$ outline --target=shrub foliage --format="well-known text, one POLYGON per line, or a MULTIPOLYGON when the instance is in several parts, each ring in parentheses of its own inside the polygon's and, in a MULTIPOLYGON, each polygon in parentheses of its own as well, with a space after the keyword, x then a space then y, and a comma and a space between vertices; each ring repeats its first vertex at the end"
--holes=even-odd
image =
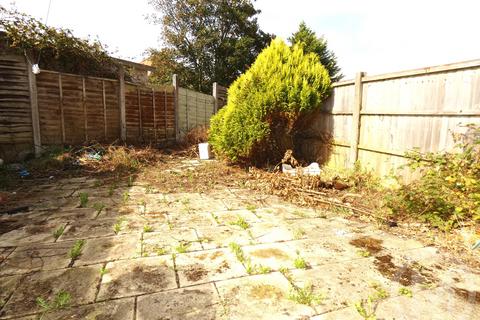
POLYGON ((443 229, 448 229, 473 220, 480 221, 480 127, 470 125, 466 134, 454 135, 456 143, 456 152, 447 152, 422 154, 417 152, 408 153, 410 158, 408 166, 411 170, 417 171, 420 175, 418 179, 409 184, 404 185, 396 192, 387 198, 387 204, 394 214, 412 215, 443 229))
POLYGON ((259 165, 280 160, 286 150, 292 148, 294 136, 301 118, 319 106, 321 101, 327 96, 330 86, 330 79, 327 71, 320 62, 318 56, 312 53, 305 54, 300 46, 289 47, 283 40, 275 39, 270 45, 260 53, 253 65, 232 84, 228 91, 228 104, 212 118, 209 139, 216 153, 224 156, 234 161, 246 161, 259 165))

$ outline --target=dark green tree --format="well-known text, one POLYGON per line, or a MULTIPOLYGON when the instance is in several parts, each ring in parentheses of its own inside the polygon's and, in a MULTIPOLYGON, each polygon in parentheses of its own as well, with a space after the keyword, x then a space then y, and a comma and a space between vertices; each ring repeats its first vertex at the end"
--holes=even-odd
POLYGON ((183 66, 189 75, 188 79, 181 79, 182 84, 204 92, 210 92, 212 82, 217 82, 223 85, 228 86, 243 72, 249 67, 261 50, 269 44, 272 36, 261 31, 256 18, 260 11, 255 9, 251 0, 149 0, 159 14, 153 14, 153 20, 157 23, 162 25, 162 34, 165 47, 170 50, 172 59, 179 65, 183 66))
POLYGON ((329 50, 327 45, 327 41, 322 37, 317 37, 314 31, 307 27, 306 22, 301 22, 297 31, 288 39, 292 45, 298 44, 302 46, 305 52, 309 53, 310 52, 316 53, 320 58, 320 62, 324 65, 327 70, 332 81, 333 82, 341 80, 343 77, 341 70, 337 63, 337 58, 333 51, 329 50))

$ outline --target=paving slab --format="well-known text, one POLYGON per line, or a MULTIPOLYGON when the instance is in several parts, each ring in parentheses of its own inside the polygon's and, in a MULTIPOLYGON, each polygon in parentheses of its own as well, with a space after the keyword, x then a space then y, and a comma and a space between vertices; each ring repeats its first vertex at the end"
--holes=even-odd
POLYGON ((136 234, 132 235, 121 235, 91 239, 86 240, 81 256, 75 261, 75 266, 92 264, 118 260, 123 259, 135 258, 141 256, 141 245, 140 234, 136 234))
MULTIPOLYGON (((414 294, 412 298, 404 296, 399 296, 384 300, 379 303, 375 313, 376 319, 398 319, 407 320, 416 319, 421 320, 425 319, 438 320, 450 319, 459 320, 471 320, 478 319, 478 315, 480 311, 480 304, 464 299, 463 295, 457 296, 452 290, 443 288, 436 288, 438 289, 424 291, 414 294)), ((349 307, 340 310, 319 315, 311 318, 313 320, 331 320, 338 319, 353 320, 362 319, 354 307, 349 307)))
POLYGON ((178 274, 181 287, 221 280, 225 280, 230 278, 234 278, 247 275, 244 267, 228 249, 220 249, 218 250, 211 250, 192 253, 180 254, 176 255, 175 263, 178 274))
POLYGON ((208 320, 221 319, 223 315, 224 311, 214 286, 212 283, 185 288, 182 288, 160 293, 138 297, 136 320, 156 320, 160 319, 179 320, 208 320))
POLYGON ((227 319, 270 319, 274 320, 283 319, 305 319, 314 314, 314 310, 310 307, 293 302, 288 299, 291 289, 289 282, 279 273, 271 273, 266 275, 258 275, 218 282, 216 284, 220 295, 225 305, 227 319))
POLYGON ((302 238, 305 234, 297 235, 295 233, 297 230, 293 228, 288 228, 287 225, 283 226, 279 226, 279 224, 275 222, 264 222, 260 223, 257 223, 251 226, 249 229, 253 239, 254 243, 267 243, 288 241, 293 240, 298 237, 302 238))
POLYGON ((10 275, 28 273, 40 270, 49 270, 65 268, 68 266, 71 260, 68 254, 74 243, 72 242, 61 242, 63 243, 43 244, 37 244, 18 247, 16 249, 0 266, 0 275, 10 275))
POLYGON ((15 249, 15 247, 0 247, 0 265, 15 249))
POLYGON ((247 231, 236 228, 233 226, 229 225, 227 226, 220 226, 210 227, 198 226, 196 229, 198 236, 202 241, 202 245, 204 249, 227 248, 231 242, 236 243, 240 245, 246 245, 253 244, 253 239, 249 235, 247 231))
POLYGON ((71 268, 60 270, 35 272, 24 277, 3 309, 0 315, 3 317, 8 316, 20 316, 40 312, 41 308, 36 304, 36 299, 40 297, 48 301, 52 301, 57 293, 62 291, 67 292, 71 295, 71 306, 94 302, 95 296, 100 279, 100 272, 99 274, 100 265, 78 268, 71 268))
POLYGON ((5 277, 0 277, 0 310, 7 302, 11 295, 15 290, 21 282, 22 278, 21 276, 7 276, 5 277))
POLYGON ((250 259, 253 265, 260 265, 266 267, 268 267, 273 270, 278 270, 285 267, 293 267, 294 261, 297 256, 296 250, 291 246, 287 246, 283 243, 273 243, 269 244, 262 244, 250 246, 244 246, 243 249, 245 255, 247 259, 250 259))
POLYGON ((174 227, 174 229, 181 228, 185 228, 189 227, 191 228, 195 228, 199 226, 209 226, 216 225, 215 221, 212 217, 210 213, 204 212, 187 212, 177 213, 169 211, 169 221, 174 227))
POLYGON ((93 221, 77 221, 69 224, 58 241, 93 238, 105 236, 111 236, 115 235, 113 226, 118 222, 114 219, 98 219, 93 221))
POLYGON ((157 257, 141 258, 129 260, 106 263, 106 272, 103 276, 97 300, 101 301, 110 299, 157 292, 177 288, 175 273, 172 260, 169 256, 164 257, 157 257))
POLYGON ((233 210, 229 211, 225 211, 215 212, 216 219, 215 219, 219 225, 231 225, 238 221, 239 219, 240 218, 245 220, 246 222, 251 224, 261 222, 261 221, 255 214, 255 213, 250 210, 233 210))
MULTIPOLYGON (((0 244, 5 247, 8 246, 15 246, 33 243, 53 243, 55 239, 54 239, 53 235, 54 229, 55 231, 59 224, 47 224, 43 223, 41 224, 31 224, 20 227, 17 225, 12 225, 12 230, 6 232, 0 235, 0 244)), ((1 227, 8 228, 5 225, 1 227)))
POLYGON ((48 313, 42 318, 45 320, 63 320, 67 319, 78 320, 98 320, 106 319, 119 320, 129 320, 134 319, 134 309, 135 303, 134 298, 127 298, 125 299, 121 299, 87 305, 48 313))
POLYGON ((174 228, 173 230, 162 232, 151 232, 143 234, 142 249, 142 255, 147 256, 163 255, 165 254, 198 251, 203 249, 199 239, 194 229, 188 228, 174 228))

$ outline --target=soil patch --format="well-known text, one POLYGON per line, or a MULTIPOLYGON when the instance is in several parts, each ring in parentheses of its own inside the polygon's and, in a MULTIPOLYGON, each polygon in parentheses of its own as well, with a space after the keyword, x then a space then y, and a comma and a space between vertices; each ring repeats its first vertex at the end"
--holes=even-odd
POLYGON ((193 265, 183 272, 189 281, 198 281, 202 279, 206 276, 208 275, 208 271, 203 268, 202 266, 198 265, 193 265))
POLYGON ((290 257, 283 251, 279 249, 275 248, 271 248, 267 249, 261 249, 251 252, 251 255, 261 258, 277 258, 285 260, 288 260, 290 257))
POLYGON ((464 289, 454 287, 452 288, 456 295, 462 298, 462 299, 471 303, 478 304, 480 304, 480 291, 471 291, 464 289))
POLYGON ((349 243, 354 246, 360 248, 364 249, 370 253, 371 254, 375 254, 381 251, 384 248, 380 245, 384 242, 382 240, 373 238, 368 236, 362 236, 364 237, 357 238, 350 241, 349 243))
POLYGON ((251 288, 249 295, 250 297, 258 299, 273 299, 278 300, 284 296, 283 291, 278 288, 272 285, 262 284, 263 285, 258 285, 251 288))
POLYGON ((391 280, 399 283, 404 286, 410 286, 417 283, 434 283, 438 280, 432 275, 431 270, 424 267, 422 267, 415 263, 411 265, 397 266, 393 263, 393 259, 391 255, 385 255, 383 256, 376 257, 374 263, 378 271, 385 277, 391 280))

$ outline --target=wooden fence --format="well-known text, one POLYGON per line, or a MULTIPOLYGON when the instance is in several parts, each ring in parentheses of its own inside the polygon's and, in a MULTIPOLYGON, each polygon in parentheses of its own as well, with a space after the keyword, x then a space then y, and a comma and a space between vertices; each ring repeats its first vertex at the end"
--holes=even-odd
POLYGON ((177 139, 181 139, 188 131, 198 126, 208 125, 211 117, 222 107, 226 104, 226 88, 221 86, 216 83, 213 84, 213 95, 210 95, 194 91, 193 90, 180 87, 175 76, 173 81, 173 85, 176 89, 177 95, 177 139))
POLYGON ((208 125, 210 118, 216 111, 216 99, 212 96, 181 88, 176 85, 176 75, 173 86, 152 87, 126 82, 121 71, 118 80, 82 76, 43 70, 39 75, 34 75, 24 57, 16 55, 0 54, 0 158, 10 162, 20 160, 33 151, 38 155, 46 146, 57 145, 79 145, 92 142, 110 143, 120 141, 130 144, 157 144, 180 139, 182 134, 199 125, 208 125))
POLYGON ((372 170, 381 176, 399 172, 398 168, 406 162, 405 152, 414 149, 424 152, 431 152, 452 150, 454 146, 452 132, 465 132, 465 125, 471 123, 480 124, 480 60, 465 62, 374 76, 367 76, 363 73, 358 73, 355 80, 345 81, 333 84, 333 94, 323 105, 320 111, 313 116, 308 128, 300 139, 299 151, 308 157, 332 167, 351 167, 357 160, 363 166, 372 170))

